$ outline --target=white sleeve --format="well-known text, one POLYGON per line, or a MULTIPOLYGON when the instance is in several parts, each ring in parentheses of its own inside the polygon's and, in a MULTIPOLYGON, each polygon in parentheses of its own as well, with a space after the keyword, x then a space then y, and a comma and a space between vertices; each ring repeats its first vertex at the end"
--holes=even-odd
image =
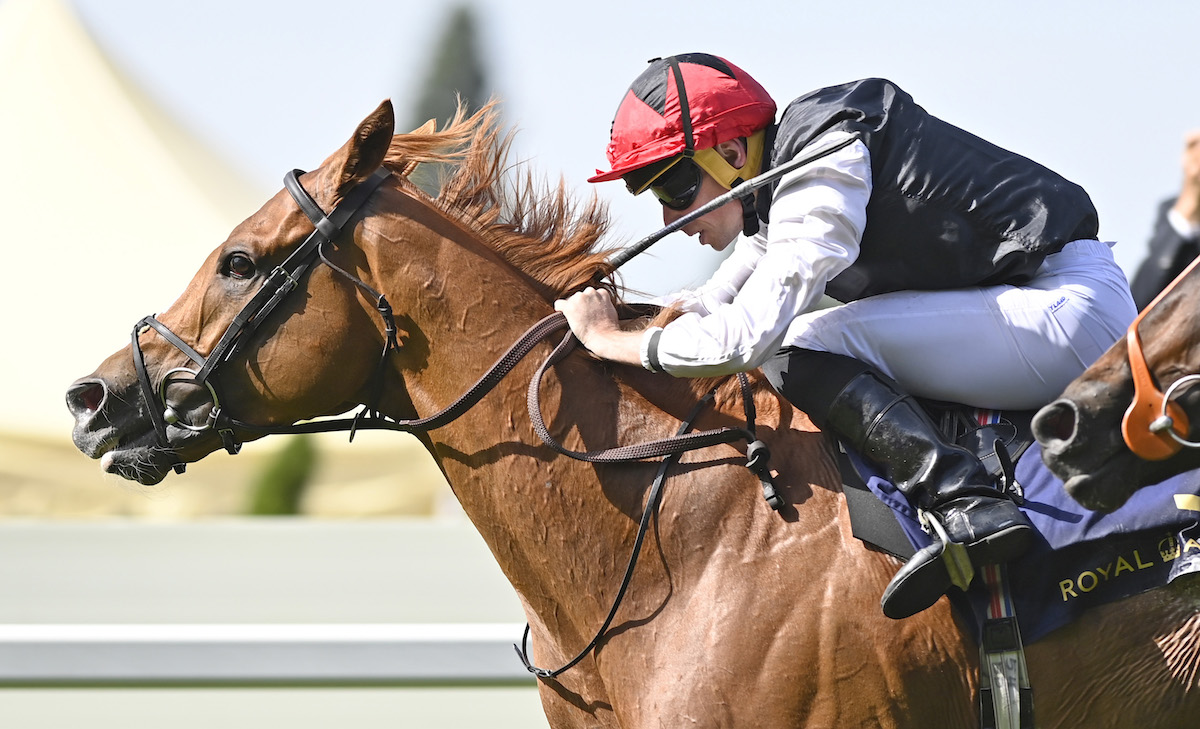
MULTIPOLYGON (((678 376, 700 377, 728 374, 757 367, 778 350, 790 323, 821 297, 827 282, 850 266, 857 258, 871 191, 870 158, 866 147, 861 140, 782 177, 771 205, 771 222, 758 244, 762 252, 730 301, 715 304, 716 309, 691 310, 661 330, 647 331, 642 340, 643 363, 678 376)), ((814 145, 830 144, 848 135, 844 132, 832 132, 814 141, 814 145)))
POLYGON ((686 289, 654 301, 662 305, 674 305, 684 312, 694 312, 704 315, 713 313, 722 305, 731 303, 754 270, 766 249, 766 240, 758 235, 750 237, 739 236, 731 253, 723 261, 707 282, 694 289, 686 289))

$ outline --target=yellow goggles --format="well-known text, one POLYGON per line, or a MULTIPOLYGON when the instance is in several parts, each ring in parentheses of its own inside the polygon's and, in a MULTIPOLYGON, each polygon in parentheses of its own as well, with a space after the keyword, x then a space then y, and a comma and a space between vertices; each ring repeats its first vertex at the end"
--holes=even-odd
POLYGON ((683 210, 691 206, 699 191, 702 181, 701 169, 692 158, 686 155, 679 155, 661 163, 654 165, 655 169, 649 170, 637 180, 633 181, 626 179, 627 188, 634 194, 639 194, 647 189, 651 190, 663 205, 674 210, 683 210))
POLYGON ((649 188, 666 207, 676 210, 683 210, 691 206, 699 190, 702 180, 701 171, 708 173, 716 182, 727 190, 744 180, 745 174, 756 174, 761 164, 766 133, 760 130, 747 139, 747 161, 741 168, 732 167, 714 148, 698 150, 690 154, 685 153, 627 173, 623 178, 631 194, 638 195, 649 188))

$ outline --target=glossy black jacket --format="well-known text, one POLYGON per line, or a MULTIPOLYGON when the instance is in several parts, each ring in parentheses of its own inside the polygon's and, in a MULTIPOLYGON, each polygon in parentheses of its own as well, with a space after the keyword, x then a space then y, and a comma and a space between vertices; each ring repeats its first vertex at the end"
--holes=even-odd
MULTIPOLYGON (((884 79, 867 79, 816 91, 793 101, 785 110, 775 131, 770 167, 791 160, 807 145, 830 129, 859 133, 870 152, 873 182, 859 259, 827 285, 826 293, 843 302, 897 290, 936 290, 1029 282, 1044 259, 1072 240, 1097 238, 1099 217, 1086 191, 1034 161, 1008 151, 930 115, 899 87, 884 79)), ((769 222, 769 194, 759 193, 758 215, 769 222)))

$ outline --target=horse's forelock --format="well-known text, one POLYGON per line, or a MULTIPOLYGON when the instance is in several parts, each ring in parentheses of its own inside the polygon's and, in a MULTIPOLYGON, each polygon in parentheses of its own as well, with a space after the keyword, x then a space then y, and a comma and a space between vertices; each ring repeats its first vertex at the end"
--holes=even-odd
POLYGON ((514 133, 502 131, 497 106, 494 100, 472 115, 461 104, 452 119, 439 130, 432 121, 414 131, 394 137, 384 164, 404 178, 420 163, 445 164, 452 170, 434 203, 441 210, 479 233, 480 238, 510 263, 540 285, 542 295, 549 299, 558 298, 592 283, 611 272, 606 253, 598 248, 610 225, 607 207, 594 196, 581 206, 571 198, 562 180, 554 189, 535 179, 531 172, 512 168, 507 161, 514 133))

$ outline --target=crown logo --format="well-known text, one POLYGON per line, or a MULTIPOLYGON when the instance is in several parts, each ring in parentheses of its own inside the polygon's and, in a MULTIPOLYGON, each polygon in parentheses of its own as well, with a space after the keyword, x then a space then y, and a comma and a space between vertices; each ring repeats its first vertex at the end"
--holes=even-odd
POLYGON ((1181 548, 1178 538, 1174 536, 1166 536, 1158 544, 1159 553, 1163 563, 1168 563, 1178 558, 1181 552, 1181 548))

